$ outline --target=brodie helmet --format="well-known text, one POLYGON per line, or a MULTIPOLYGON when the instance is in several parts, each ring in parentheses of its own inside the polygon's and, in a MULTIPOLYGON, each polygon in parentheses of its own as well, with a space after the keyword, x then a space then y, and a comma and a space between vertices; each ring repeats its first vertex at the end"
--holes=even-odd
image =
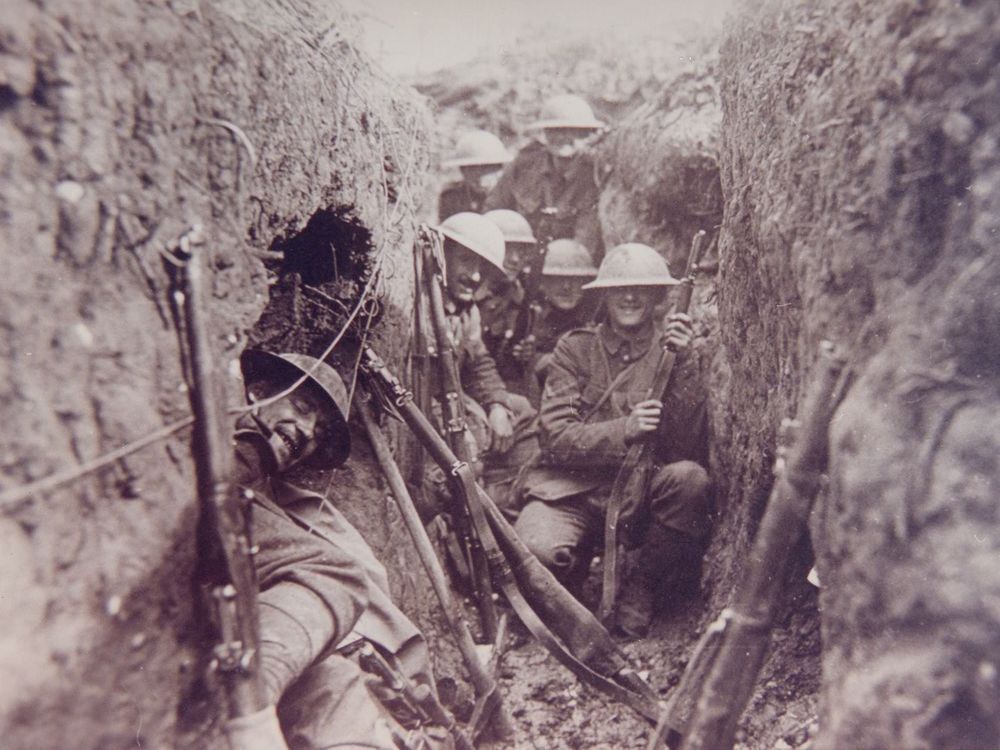
POLYGON ((347 459, 351 451, 350 432, 345 416, 348 410, 348 395, 346 387, 338 373, 326 363, 310 356, 296 353, 275 354, 259 350, 250 349, 243 352, 239 361, 246 386, 257 380, 266 378, 290 384, 308 373, 308 381, 315 385, 328 398, 329 406, 328 413, 332 427, 333 434, 318 447, 316 452, 308 459, 311 464, 325 468, 340 467, 347 459))
POLYGON ((602 262, 595 280, 584 285, 582 289, 592 289, 634 286, 672 286, 682 283, 672 275, 666 260, 652 248, 647 245, 639 243, 626 243, 617 246, 608 253, 602 262))

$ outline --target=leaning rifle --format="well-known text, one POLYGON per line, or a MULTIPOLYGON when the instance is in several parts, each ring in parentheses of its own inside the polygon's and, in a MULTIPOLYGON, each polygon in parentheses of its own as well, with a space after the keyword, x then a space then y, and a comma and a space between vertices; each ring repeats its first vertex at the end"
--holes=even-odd
POLYGON ((539 231, 539 237, 524 280, 523 290, 524 294, 512 324, 504 333, 503 346, 511 346, 524 340, 530 332, 534 317, 534 308, 539 296, 545 260, 552 237, 552 222, 557 212, 555 207, 542 208, 542 220, 540 226, 545 229, 539 231))
MULTIPOLYGON (((392 455, 387 441, 373 414, 369 403, 362 401, 359 405, 359 412, 378 462, 422 563, 441 606, 443 614, 468 671, 477 697, 483 706, 483 726, 492 725, 498 738, 511 735, 510 720, 503 708, 496 683, 491 673, 482 662, 468 626, 452 597, 445 575, 398 466, 392 455)), ((461 746, 465 736, 454 732, 457 745, 461 746)), ((394 406, 390 406, 391 413, 396 414, 394 406)))
MULTIPOLYGON (((630 502, 634 505, 645 501, 656 462, 657 445, 661 436, 659 430, 650 439, 635 443, 629 448, 612 488, 605 520, 602 595, 598 615, 602 622, 609 623, 614 618, 621 575, 622 541, 620 537, 619 526, 626 503, 630 502)), ((690 305, 698 261, 702 252, 706 234, 705 230, 699 230, 694 236, 675 304, 675 313, 686 313, 690 305)), ((649 391, 649 397, 656 397, 665 402, 678 353, 663 347, 649 391)))
POLYGON ((665 712, 647 747, 652 750, 660 747, 667 724, 687 724, 680 747, 684 750, 728 750, 733 747, 736 725, 749 699, 761 667, 782 597, 782 588, 789 567, 791 554, 806 528, 807 521, 827 467, 829 424, 848 386, 850 373, 830 342, 823 342, 818 363, 818 372, 797 421, 786 420, 781 431, 792 436, 790 448, 780 450, 775 467, 776 481, 748 558, 750 562, 736 591, 734 602, 707 631, 697 649, 709 657, 691 661, 682 681, 700 685, 689 722, 665 712))
MULTIPOLYGON (((424 255, 424 269, 428 284, 430 315, 436 341, 442 393, 441 404, 445 429, 450 447, 461 462, 469 467, 479 458, 473 454, 474 440, 468 426, 468 422, 458 368, 457 355, 451 336, 444 307, 443 287, 444 283, 443 256, 439 234, 423 226, 419 239, 424 255)), ((481 510, 478 497, 472 496, 463 504, 456 503, 452 510, 452 517, 470 573, 485 637, 489 640, 495 639, 498 626, 498 616, 491 583, 489 569, 482 543, 475 530, 472 516, 481 510)))
POLYGON ((248 521, 245 506, 231 480, 233 465, 229 422, 224 412, 225 400, 210 344, 209 329, 204 310, 205 286, 202 246, 196 233, 192 232, 182 238, 177 249, 183 281, 182 291, 184 324, 191 379, 190 396, 195 417, 194 450, 201 514, 199 525, 200 566, 210 594, 218 640, 213 650, 211 666, 220 676, 226 693, 230 720, 258 714, 267 705, 259 668, 259 622, 256 575, 251 552, 248 521))
POLYGON ((384 407, 400 417, 424 446, 433 460, 445 471, 452 492, 460 503, 470 503, 470 517, 483 544, 494 579, 515 612, 535 638, 561 663, 581 680, 630 707, 651 721, 655 721, 661 712, 655 692, 629 667, 625 656, 596 618, 559 583, 548 569, 543 566, 518 537, 490 497, 478 485, 468 464, 460 460, 426 417, 413 403, 413 396, 392 373, 369 345, 362 354, 362 370, 370 389, 384 407))

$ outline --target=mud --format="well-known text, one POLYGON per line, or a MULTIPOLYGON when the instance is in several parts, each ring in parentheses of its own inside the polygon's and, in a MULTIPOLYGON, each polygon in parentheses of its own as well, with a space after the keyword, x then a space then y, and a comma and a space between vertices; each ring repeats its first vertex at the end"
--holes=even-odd
MULTIPOLYGON (((337 237, 357 254, 407 247, 415 200, 425 176, 427 113, 417 99, 373 70, 348 43, 349 22, 310 4, 176 2, 148 4, 111 0, 90 4, 58 0, 44 3, 10 2, 0 12, 0 241, 6 249, 0 306, 1 492, 80 464, 185 416, 189 411, 163 252, 196 221, 205 228, 212 280, 210 307, 214 350, 229 373, 284 271, 275 265, 316 215, 336 215, 365 235, 337 237)), ((193 747, 209 740, 216 706, 200 684, 204 648, 192 580, 196 505, 188 433, 182 431, 54 490, 4 505, 2 618, 0 728, 5 748, 193 747)), ((384 504, 382 489, 349 474, 337 478, 356 505, 384 504)), ((381 290, 387 320, 405 298, 406 266, 397 265, 381 290)), ((394 521, 386 512, 372 532, 380 547, 392 545, 394 521)), ((407 603, 427 599, 400 575, 393 580, 407 603)), ((242 399, 238 380, 226 381, 231 403, 242 399)), ((393 570, 415 570, 415 564, 393 559, 393 570)), ((360 280, 360 266, 342 270, 360 280)))

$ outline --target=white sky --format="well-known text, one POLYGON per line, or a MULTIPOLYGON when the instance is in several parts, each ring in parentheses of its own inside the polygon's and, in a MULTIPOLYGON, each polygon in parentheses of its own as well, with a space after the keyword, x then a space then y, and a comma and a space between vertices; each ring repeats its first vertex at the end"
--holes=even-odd
POLYGON ((484 52, 496 53, 512 43, 521 33, 542 25, 569 32, 602 30, 640 33, 644 35, 675 32, 699 24, 718 24, 735 0, 478 0, 338 0, 348 9, 363 16, 365 34, 362 45, 388 72, 399 75, 425 73, 468 60, 484 52))

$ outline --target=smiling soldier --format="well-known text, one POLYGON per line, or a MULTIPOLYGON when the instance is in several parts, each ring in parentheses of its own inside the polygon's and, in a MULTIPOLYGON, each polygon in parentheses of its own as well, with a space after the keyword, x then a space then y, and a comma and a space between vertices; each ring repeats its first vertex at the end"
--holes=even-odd
MULTIPOLYGON (((339 651, 362 638, 372 643, 408 678, 434 692, 426 643, 421 633, 391 601, 385 570, 356 529, 321 495, 293 485, 289 480, 300 468, 329 469, 343 465, 350 452, 350 434, 346 421, 347 391, 338 374, 324 363, 302 354, 274 354, 249 349, 240 359, 249 402, 258 406, 238 420, 235 435, 236 483, 252 492, 254 560, 259 586, 261 652, 260 663, 269 704, 277 705, 282 729, 272 720, 269 731, 284 734, 290 750, 309 750, 332 747, 396 748, 401 740, 420 747, 448 747, 446 734, 434 738, 435 728, 410 732, 390 715, 380 700, 390 697, 339 651), (273 400, 298 381, 302 381, 293 391, 273 400)), ((230 726, 230 737, 242 729, 230 726)))
POLYGON ((617 625, 628 635, 642 637, 647 633, 656 604, 664 604, 696 578, 709 522, 709 482, 706 470, 706 398, 695 358, 686 356, 692 339, 691 319, 685 314, 670 314, 661 323, 657 311, 669 287, 678 284, 662 257, 646 244, 630 243, 614 247, 601 265, 596 279, 582 288, 600 290, 608 315, 597 326, 570 331, 557 342, 549 367, 539 414, 542 449, 540 464, 525 479, 527 503, 514 527, 528 546, 560 579, 574 586, 586 576, 595 547, 600 543, 608 496, 629 445, 657 437, 660 463, 650 483, 649 516, 637 524, 643 530, 634 543, 632 570, 626 576, 617 625), (648 397, 663 344, 679 354, 666 404, 648 397))

